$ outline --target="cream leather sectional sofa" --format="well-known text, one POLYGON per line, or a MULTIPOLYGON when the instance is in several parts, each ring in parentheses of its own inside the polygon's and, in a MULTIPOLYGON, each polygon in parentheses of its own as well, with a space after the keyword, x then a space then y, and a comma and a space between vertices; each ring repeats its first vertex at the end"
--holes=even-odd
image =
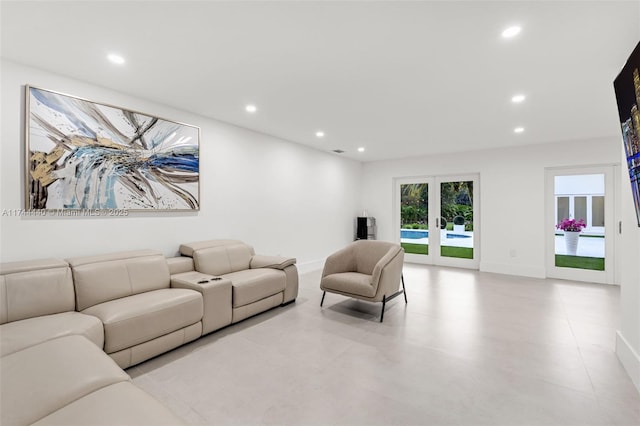
POLYGON ((7 263, 0 265, 0 425, 51 424, 155 424, 183 424, 181 420, 156 400, 135 386, 123 369, 141 362, 216 330, 266 310, 295 300, 298 290, 298 276, 294 258, 255 256, 253 248, 239 241, 220 240, 185 244, 180 247, 181 256, 167 259, 159 251, 145 250, 67 259, 52 259, 7 263))

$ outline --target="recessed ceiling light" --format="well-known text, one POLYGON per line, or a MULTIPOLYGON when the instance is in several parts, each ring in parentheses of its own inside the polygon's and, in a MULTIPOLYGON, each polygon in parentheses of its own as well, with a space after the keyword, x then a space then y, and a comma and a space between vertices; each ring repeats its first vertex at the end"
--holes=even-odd
POLYGON ((519 26, 513 26, 506 28, 502 33, 502 37, 505 38, 511 38, 515 36, 521 32, 521 27, 519 26))
POLYGON ((524 132, 524 127, 516 127, 514 130, 515 133, 520 133, 524 132))
POLYGON ((526 97, 522 94, 516 94, 518 95, 514 95, 511 99, 513 103, 520 103, 524 101, 526 97))
POLYGON ((107 56, 108 60, 113 63, 119 65, 121 65, 125 63, 125 59, 121 56, 117 54, 112 53, 107 56))
POLYGON ((245 110, 250 113, 255 113, 257 111, 257 107, 255 105, 251 104, 247 105, 246 104, 245 110))
POLYGON ((358 150, 358 152, 364 152, 365 150, 365 148, 364 147, 360 147, 356 150, 358 150))
POLYGON ((325 136, 325 133, 322 131, 318 131, 315 133, 316 137, 321 138, 325 136))

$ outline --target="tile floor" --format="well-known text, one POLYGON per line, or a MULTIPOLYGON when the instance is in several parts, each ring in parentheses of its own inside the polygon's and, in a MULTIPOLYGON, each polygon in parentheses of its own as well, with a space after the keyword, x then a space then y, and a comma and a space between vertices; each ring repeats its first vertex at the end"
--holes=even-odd
POLYGON ((400 297, 389 303, 384 323, 378 323, 379 306, 327 293, 324 307, 320 309, 319 271, 300 276, 300 294, 295 304, 273 310, 224 329, 128 370, 135 383, 158 398, 191 424, 230 425, 640 425, 640 396, 614 354, 615 329, 618 325, 619 287, 525 278, 458 269, 406 264, 404 269, 409 304, 400 297))

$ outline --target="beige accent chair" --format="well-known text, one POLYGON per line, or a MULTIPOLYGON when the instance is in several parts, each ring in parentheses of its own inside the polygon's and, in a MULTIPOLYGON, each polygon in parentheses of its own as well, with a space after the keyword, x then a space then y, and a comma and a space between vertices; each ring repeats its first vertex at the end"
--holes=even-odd
POLYGON ((380 322, 383 321, 386 303, 403 293, 406 304, 407 300, 402 272, 404 257, 404 249, 398 244, 388 242, 372 240, 358 240, 328 257, 325 262, 320 285, 323 294, 320 306, 322 306, 327 292, 334 293, 371 302, 382 302, 380 322), (402 283, 402 290, 398 289, 402 283))

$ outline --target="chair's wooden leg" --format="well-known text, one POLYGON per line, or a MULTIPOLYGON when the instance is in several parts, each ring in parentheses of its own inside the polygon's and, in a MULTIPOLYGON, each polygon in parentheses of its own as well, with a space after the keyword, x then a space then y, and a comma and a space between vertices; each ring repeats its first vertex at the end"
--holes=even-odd
POLYGON ((405 285, 404 280, 403 273, 401 276, 401 279, 403 290, 405 300, 405 304, 407 304, 407 298, 405 285))
POLYGON ((320 306, 322 307, 323 306, 323 302, 326 294, 326 291, 324 291, 322 297, 320 306))

